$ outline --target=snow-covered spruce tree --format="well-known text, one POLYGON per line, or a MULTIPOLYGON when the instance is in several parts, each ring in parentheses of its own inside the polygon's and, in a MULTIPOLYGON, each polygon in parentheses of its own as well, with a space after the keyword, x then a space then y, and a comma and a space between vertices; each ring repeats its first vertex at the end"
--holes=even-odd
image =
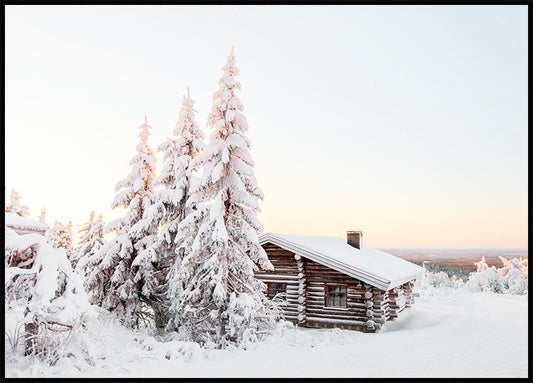
POLYGON ((28 207, 21 204, 21 198, 18 192, 14 189, 12 189, 10 196, 10 202, 7 204, 5 208, 5 212, 18 214, 19 216, 24 217, 28 217, 29 215, 28 207))
POLYGON ((71 259, 74 268, 79 274, 85 277, 87 274, 87 269, 95 265, 89 265, 88 261, 93 254, 97 252, 104 243, 104 227, 105 225, 101 214, 95 219, 95 212, 91 211, 89 219, 82 227, 79 231, 82 234, 79 245, 75 250, 71 259))
POLYGON ((19 235, 6 227, 5 232, 5 298, 6 310, 15 309, 22 309, 24 327, 25 355, 33 355, 54 364, 60 357, 71 356, 92 359, 88 352, 88 338, 83 329, 88 319, 96 315, 89 303, 83 285, 82 278, 73 271, 64 249, 53 249, 42 235, 34 234, 19 235))
POLYGON ((46 224, 46 209, 44 208, 43 207, 40 213, 40 216, 38 218, 38 222, 46 224))
POLYGON ((139 265, 135 263, 138 254, 151 244, 156 237, 157 227, 132 227, 141 220, 146 209, 151 205, 153 192, 152 183, 155 176, 155 169, 156 157, 148 142, 151 127, 147 124, 145 116, 145 121, 139 128, 140 142, 137 146, 137 153, 130 161, 132 169, 128 177, 118 182, 115 188, 118 193, 112 204, 112 209, 121 206, 127 210, 126 216, 110 222, 106 227, 106 232, 115 231, 118 235, 113 239, 107 242, 86 261, 93 266, 85 282, 85 286, 90 295, 91 303, 99 305, 115 313, 126 326, 136 327, 150 315, 146 308, 151 292, 155 290, 154 284, 158 281, 153 277, 154 270, 150 263, 139 265))
POLYGON ((61 248, 65 250, 68 258, 71 259, 73 252, 73 245, 72 224, 71 220, 66 226, 56 220, 53 226, 46 231, 45 235, 49 244, 54 248, 61 248))
POLYGON ((78 232, 83 233, 80 239, 78 247, 74 249, 73 253, 70 259, 73 267, 75 269, 81 255, 80 251, 89 240, 90 238, 88 234, 94 222, 95 216, 94 218, 95 212, 91 211, 89 219, 82 227, 78 232))
POLYGON ((194 207, 187 207, 186 203, 193 178, 190 162, 204 148, 203 135, 195 120, 194 102, 190 97, 189 88, 183 99, 176 126, 173 132, 174 136, 158 146, 158 151, 163 153, 163 166, 161 174, 154 179, 153 186, 160 189, 154 194, 153 203, 145 212, 143 219, 135 225, 135 229, 143 230, 162 225, 159 235, 156 241, 140 254, 136 262, 141 266, 148 264, 155 265, 157 271, 154 275, 157 279, 156 290, 152 292, 151 306, 154 311, 156 327, 165 327, 169 321, 169 307, 171 303, 170 295, 173 303, 177 296, 177 292, 174 288, 169 293, 167 277, 173 280, 183 257, 183 248, 179 252, 175 241, 178 225, 194 207))
MULTIPOLYGON (((178 273, 183 289, 176 312, 179 331, 183 338, 194 341, 208 348, 224 348, 231 345, 242 346, 261 338, 273 325, 276 312, 264 293, 266 286, 254 277, 254 271, 258 270, 258 265, 264 270, 272 270, 273 266, 258 241, 258 233, 263 228, 256 216, 259 210, 258 199, 263 199, 263 194, 257 184, 253 169, 253 162, 249 153, 250 141, 244 134, 248 129, 246 118, 242 113, 243 107, 236 93, 241 84, 234 78, 239 73, 232 50, 223 71, 208 120, 208 126, 213 128, 208 146, 193 161, 194 166, 202 166, 204 171, 201 180, 189 198, 188 204, 209 204, 203 209, 207 212, 196 234, 191 248, 182 245, 186 253, 178 273)), ((194 227, 198 222, 198 212, 193 212, 182 222, 179 236, 187 236, 187 228, 194 227)))

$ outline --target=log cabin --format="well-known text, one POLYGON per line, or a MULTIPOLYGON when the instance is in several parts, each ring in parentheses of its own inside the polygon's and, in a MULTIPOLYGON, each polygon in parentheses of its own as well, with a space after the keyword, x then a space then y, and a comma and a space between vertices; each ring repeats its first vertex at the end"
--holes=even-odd
POLYGON ((375 248, 362 245, 362 231, 347 231, 347 238, 302 236, 273 233, 261 234, 259 240, 274 267, 272 271, 258 270, 255 277, 267 284, 267 296, 279 302, 283 318, 303 327, 322 328, 340 328, 368 332, 378 332, 386 322, 397 318, 399 313, 413 304, 413 281, 424 273, 424 268, 375 248))

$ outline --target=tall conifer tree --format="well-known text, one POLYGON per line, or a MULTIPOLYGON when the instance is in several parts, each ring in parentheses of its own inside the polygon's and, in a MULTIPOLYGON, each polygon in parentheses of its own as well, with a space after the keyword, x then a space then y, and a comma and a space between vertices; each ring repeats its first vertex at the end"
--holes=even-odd
POLYGON ((258 200, 263 198, 263 194, 257 184, 253 169, 254 164, 249 153, 250 142, 245 134, 248 129, 247 121, 242 112, 243 107, 236 93, 241 84, 235 78, 239 73, 232 48, 219 83, 219 90, 214 94, 212 107, 207 124, 212 130, 208 147, 193 160, 194 166, 203 168, 203 176, 189 199, 187 204, 202 206, 183 221, 178 239, 186 238, 194 227, 198 227, 191 248, 187 248, 187 240, 182 245, 186 253, 178 274, 183 290, 175 311, 175 320, 183 337, 209 347, 223 348, 231 344, 237 345, 256 340, 272 325, 275 314, 264 294, 265 284, 253 277, 259 266, 267 271, 273 268, 258 240, 258 234, 263 228, 257 217, 259 209, 258 200))
POLYGON ((163 166, 161 174, 154 179, 153 184, 161 189, 154 194, 152 206, 145 213, 143 219, 135 225, 136 230, 161 225, 161 230, 156 240, 141 254, 138 263, 146 266, 155 265, 157 272, 153 273, 157 283, 153 285, 156 289, 151 293, 151 305, 154 310, 156 327, 162 327, 167 325, 169 318, 169 306, 176 298, 176 290, 169 291, 167 278, 174 280, 173 276, 180 264, 183 257, 183 250, 178 251, 178 245, 175 241, 179 224, 194 207, 186 207, 186 201, 189 195, 191 185, 194 181, 190 162, 204 148, 203 135, 195 120, 196 111, 188 87, 187 94, 183 97, 177 123, 173 132, 174 136, 158 146, 158 151, 163 152, 163 166))
POLYGON ((156 236, 157 227, 132 228, 135 224, 141 220, 145 211, 151 206, 153 193, 152 182, 155 176, 156 157, 148 142, 151 127, 148 125, 145 117, 144 123, 139 126, 140 131, 139 135, 140 141, 137 147, 137 154, 129 161, 132 168, 129 176, 117 183, 115 189, 118 193, 112 204, 112 209, 121 206, 127 210, 126 216, 111 222, 106 226, 106 232, 115 231, 118 236, 104 244, 87 262, 95 265, 88 277, 85 284, 90 295, 91 303, 100 305, 116 313, 126 326, 137 327, 149 314, 146 309, 146 304, 153 284, 152 270, 141 269, 135 262, 138 254, 146 248, 156 236))

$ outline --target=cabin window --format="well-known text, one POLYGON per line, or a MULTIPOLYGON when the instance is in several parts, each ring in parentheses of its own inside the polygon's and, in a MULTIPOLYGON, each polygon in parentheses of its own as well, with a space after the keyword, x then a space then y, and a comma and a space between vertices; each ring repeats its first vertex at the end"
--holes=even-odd
POLYGON ((345 308, 346 306, 347 289, 346 286, 331 285, 327 285, 325 293, 325 303, 326 307, 341 307, 345 308))
POLYGON ((268 295, 268 297, 271 299, 275 297, 275 296, 279 294, 278 298, 282 298, 284 299, 286 295, 286 287, 287 287, 286 283, 267 283, 268 291, 267 289, 268 295))

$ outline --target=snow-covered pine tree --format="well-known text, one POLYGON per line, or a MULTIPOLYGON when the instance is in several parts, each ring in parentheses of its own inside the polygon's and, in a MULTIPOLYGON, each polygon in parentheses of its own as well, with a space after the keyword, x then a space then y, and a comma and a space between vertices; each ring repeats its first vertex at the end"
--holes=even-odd
POLYGON ((5 212, 18 214, 18 215, 22 217, 26 217, 30 215, 29 214, 28 207, 21 204, 21 198, 18 192, 14 189, 12 189, 10 196, 10 202, 6 205, 5 210, 5 212))
POLYGON ((71 253, 73 252, 74 248, 74 243, 72 231, 72 221, 69 221, 66 226, 66 232, 65 239, 65 243, 69 243, 70 245, 71 253))
POLYGON ((105 244, 94 254, 88 259, 88 263, 94 266, 87 277, 85 285, 90 294, 91 303, 100 305, 115 313, 127 327, 136 327, 149 316, 145 306, 156 281, 153 275, 153 268, 150 264, 136 265, 135 261, 139 253, 149 246, 156 236, 157 227, 137 227, 133 229, 134 225, 141 220, 146 209, 151 205, 153 192, 152 183, 155 176, 155 169, 156 157, 148 142, 151 127, 148 125, 145 117, 144 123, 139 126, 140 131, 139 135, 140 141, 137 147, 137 154, 129 161, 132 168, 129 176, 117 183, 115 189, 118 193, 112 204, 112 209, 121 206, 127 210, 126 216, 110 222, 106 227, 106 232, 115 231, 117 236, 105 244))
POLYGON ((66 226, 60 222, 56 220, 53 226, 46 231, 45 235, 49 244, 54 248, 60 248, 65 249, 68 258, 71 259, 73 252, 73 245, 72 224, 71 220, 66 226))
POLYGON ((73 267, 79 274, 85 277, 87 274, 87 269, 95 265, 89 265, 88 262, 91 256, 98 251, 105 241, 104 238, 104 222, 101 214, 95 219, 95 212, 91 211, 89 219, 82 227, 79 231, 82 234, 79 245, 75 250, 71 260, 73 267))
POLYGON ((89 218, 87 222, 83 224, 82 228, 77 232, 83 233, 80 238, 78 247, 74 249, 73 253, 70 259, 74 270, 75 269, 80 258, 83 256, 82 253, 85 254, 87 253, 87 249, 85 245, 90 241, 90 235, 89 233, 94 223, 95 216, 95 212, 91 211, 89 218))
POLYGON ((193 161, 193 166, 202 166, 204 172, 200 182, 189 197, 188 204, 210 204, 201 210, 208 212, 200 223, 197 211, 189 215, 182 223, 178 240, 188 235, 188 229, 200 224, 191 248, 182 245, 186 253, 178 273, 184 288, 176 310, 179 332, 185 339, 195 341, 206 347, 224 348, 230 345, 243 345, 261 338, 271 327, 276 315, 274 308, 264 294, 266 286, 254 277, 254 271, 258 270, 258 265, 265 270, 272 270, 273 266, 258 241, 258 234, 263 228, 256 215, 259 210, 258 199, 263 199, 263 194, 257 184, 253 169, 253 162, 249 153, 250 141, 244 134, 248 129, 247 121, 242 112, 243 107, 236 93, 241 84, 234 78, 239 73, 232 48, 219 83, 219 88, 213 97, 213 104, 207 125, 212 128, 209 145, 193 161))
POLYGON ((46 224, 46 209, 44 208, 43 207, 40 213, 40 217, 39 215, 38 220, 41 224, 42 223, 46 224))
POLYGON ((169 293, 167 277, 174 281, 176 271, 180 264, 183 257, 183 249, 178 253, 175 239, 179 224, 194 207, 185 205, 194 176, 190 164, 191 160, 205 147, 203 140, 204 136, 195 120, 194 102, 190 97, 189 88, 184 96, 172 137, 158 146, 158 151, 163 153, 163 166, 161 174, 154 179, 153 186, 160 189, 154 194, 152 206, 146 210, 143 219, 135 225, 134 229, 146 229, 161 225, 161 229, 157 240, 141 254, 136 262, 140 265, 152 263, 156 267, 157 287, 153 292, 151 301, 155 316, 155 323, 157 327, 165 327, 169 320, 169 306, 176 298, 176 292, 174 288, 169 293))

